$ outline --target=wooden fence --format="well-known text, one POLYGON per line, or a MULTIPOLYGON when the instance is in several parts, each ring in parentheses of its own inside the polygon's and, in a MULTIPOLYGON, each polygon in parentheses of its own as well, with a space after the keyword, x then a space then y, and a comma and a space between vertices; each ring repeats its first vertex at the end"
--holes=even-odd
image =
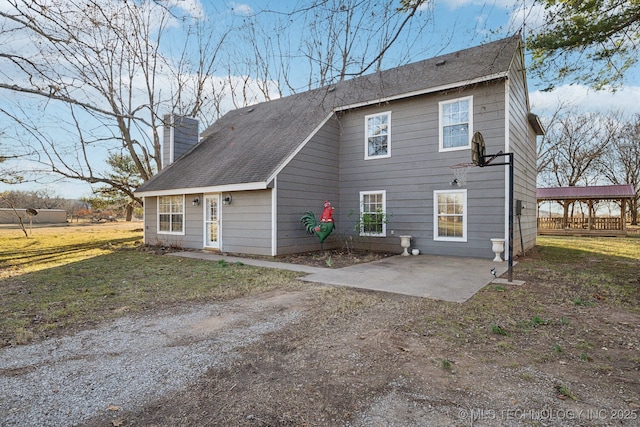
POLYGON ((626 231, 621 218, 611 218, 607 217, 599 218, 569 218, 566 220, 561 217, 553 217, 549 218, 537 218, 538 234, 576 234, 621 235, 625 235, 626 231))

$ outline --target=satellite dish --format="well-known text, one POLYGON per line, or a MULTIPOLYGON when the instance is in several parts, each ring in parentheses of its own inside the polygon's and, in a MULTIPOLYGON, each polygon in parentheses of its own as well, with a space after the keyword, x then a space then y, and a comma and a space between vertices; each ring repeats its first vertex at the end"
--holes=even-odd
POLYGON ((26 212, 29 216, 35 216, 39 213, 38 212, 36 209, 32 208, 28 208, 27 207, 26 212))

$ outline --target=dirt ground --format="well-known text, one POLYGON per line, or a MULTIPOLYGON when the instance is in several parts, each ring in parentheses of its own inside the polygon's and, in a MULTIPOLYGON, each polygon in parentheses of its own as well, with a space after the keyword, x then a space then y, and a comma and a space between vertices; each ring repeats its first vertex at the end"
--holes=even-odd
MULTIPOLYGON (((302 284, 295 290, 260 296, 246 303, 267 304, 276 312, 295 311, 303 314, 296 321, 242 348, 230 364, 209 370, 186 389, 166 396, 134 411, 110 411, 86 424, 94 426, 201 426, 205 425, 244 426, 541 426, 640 425, 640 316, 636 308, 612 310, 605 302, 579 305, 554 297, 554 283, 517 271, 518 279, 528 282, 523 286, 488 287, 463 304, 366 291, 302 284)), ((225 327, 216 321, 216 331, 225 327)), ((308 261, 318 264, 327 260, 308 261)))

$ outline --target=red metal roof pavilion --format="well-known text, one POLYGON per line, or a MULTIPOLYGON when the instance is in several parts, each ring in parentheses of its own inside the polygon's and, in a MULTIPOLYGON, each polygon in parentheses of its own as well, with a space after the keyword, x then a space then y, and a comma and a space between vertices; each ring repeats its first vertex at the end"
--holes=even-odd
POLYGON ((572 186, 564 187, 542 188, 537 188, 537 197, 538 201, 545 200, 607 200, 627 199, 635 197, 635 191, 633 185, 629 184, 621 185, 591 186, 572 186))
POLYGON ((627 200, 636 197, 634 186, 630 184, 621 185, 593 186, 574 186, 537 189, 537 203, 555 201, 564 205, 564 217, 554 217, 542 218, 538 215, 538 234, 553 234, 622 236, 626 235, 626 225, 625 216, 627 200), (620 218, 596 218, 593 209, 594 202, 601 200, 620 200, 620 218), (568 216, 568 206, 573 202, 585 202, 588 206, 588 216, 579 218, 568 216))

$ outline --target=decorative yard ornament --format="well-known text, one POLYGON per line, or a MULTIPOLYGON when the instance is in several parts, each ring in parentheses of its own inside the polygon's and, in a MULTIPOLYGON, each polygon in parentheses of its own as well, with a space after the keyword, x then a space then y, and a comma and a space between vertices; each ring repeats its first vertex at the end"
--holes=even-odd
POLYGON ((301 221, 304 225, 308 234, 313 236, 314 234, 318 237, 320 244, 330 235, 334 228, 333 211, 335 210, 327 199, 324 203, 324 208, 319 222, 317 221, 313 212, 311 211, 306 211, 304 215, 301 217, 301 221))

